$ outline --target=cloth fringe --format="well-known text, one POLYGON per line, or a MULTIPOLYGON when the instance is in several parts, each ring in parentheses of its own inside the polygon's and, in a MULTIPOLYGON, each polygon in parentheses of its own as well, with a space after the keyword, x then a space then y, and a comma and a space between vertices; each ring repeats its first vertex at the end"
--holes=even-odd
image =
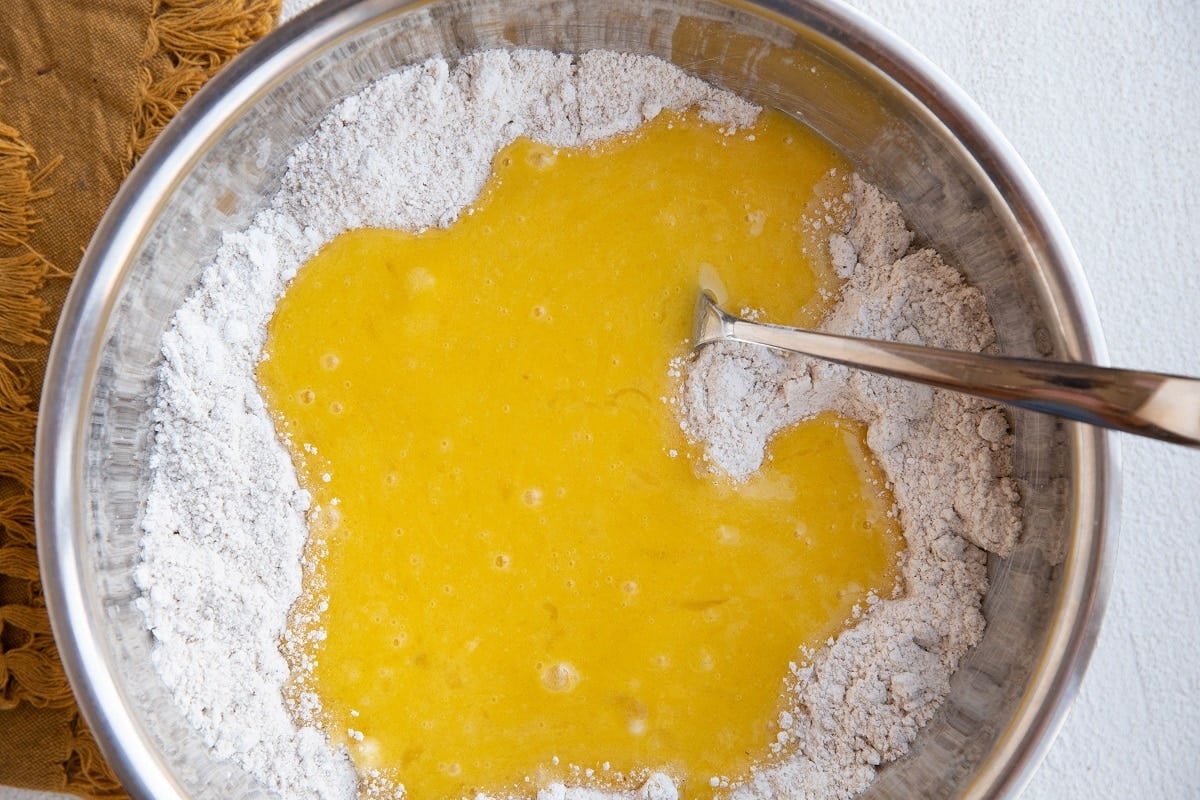
MULTIPOLYGON (((0 606, 0 710, 25 702, 37 707, 71 707, 74 700, 59 659, 42 596, 37 562, 32 503, 33 450, 38 394, 32 375, 44 356, 56 312, 40 298, 47 279, 72 277, 29 247, 29 237, 41 221, 34 204, 50 195, 43 182, 62 159, 40 164, 34 151, 12 127, 0 123, 0 588, 7 604, 0 606)), ((125 170, 129 170, 182 105, 228 61, 275 26, 282 0, 155 0, 141 67, 138 105, 127 151, 125 170)), ((119 798, 125 795, 76 709, 65 763, 66 791, 90 798, 119 798)))
POLYGON ((128 151, 128 169, 132 167, 178 110, 214 74, 236 54, 271 30, 278 18, 281 0, 155 0, 140 77, 141 100, 128 151))
POLYGON ((36 188, 61 161, 60 157, 31 175, 28 166, 38 164, 33 149, 22 140, 17 130, 0 122, 0 247, 20 247, 29 237, 34 227, 41 221, 36 215, 32 203, 49 195, 48 190, 36 188))
POLYGON ((94 739, 77 712, 71 724, 71 735, 68 746, 69 755, 64 765, 66 776, 66 791, 95 800, 115 800, 128 797, 105 761, 94 739))
POLYGON ((13 707, 24 700, 37 707, 67 707, 74 702, 60 663, 42 598, 36 551, 32 504, 33 451, 36 426, 36 392, 30 372, 33 361, 13 354, 29 346, 44 346, 50 338, 46 320, 49 308, 39 295, 48 277, 64 275, 27 244, 40 219, 33 204, 51 194, 42 183, 62 159, 41 166, 33 148, 22 139, 18 130, 0 123, 0 249, 0 344, 7 346, 0 354, 0 579, 6 604, 0 607, 0 709, 13 707))

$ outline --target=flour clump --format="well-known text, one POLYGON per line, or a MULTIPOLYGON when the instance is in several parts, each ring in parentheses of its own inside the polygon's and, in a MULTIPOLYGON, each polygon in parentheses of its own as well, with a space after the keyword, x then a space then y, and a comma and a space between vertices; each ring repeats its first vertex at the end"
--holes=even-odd
MULTIPOLYGON (((451 63, 437 58, 403 70, 340 102, 292 157, 278 194, 245 231, 230 233, 165 335, 151 456, 152 482, 143 524, 139 607, 153 636, 155 666, 184 716, 218 758, 231 760, 271 790, 286 797, 339 798, 403 791, 371 775, 357 775, 344 748, 334 748, 315 721, 314 699, 284 700, 290 670, 281 648, 304 576, 309 502, 254 381, 269 320, 290 279, 325 243, 347 230, 369 226, 417 231, 450 225, 480 193, 496 152, 520 135, 554 146, 576 146, 630 131, 661 111, 699 107, 705 118, 732 129, 753 123, 758 109, 656 59, 602 51, 576 57, 533 51, 492 51, 451 63)), ((985 550, 1004 555, 1014 546, 1020 525, 1006 416, 987 404, 764 350, 723 343, 680 365, 676 407, 684 430, 705 447, 710 467, 737 480, 757 470, 772 434, 828 408, 867 423, 869 443, 891 483, 908 544, 900 568, 904 592, 872 601, 852 628, 793 668, 775 749, 743 784, 728 785, 734 797, 849 797, 868 785, 877 766, 901 755, 947 694, 949 677, 984 627, 978 604, 986 587, 985 550)), ((846 282, 839 303, 822 327, 836 332, 982 351, 995 343, 980 294, 930 250, 915 250, 898 208, 867 183, 854 178, 846 195, 828 199, 842 222, 827 243, 833 267, 846 282)), ((672 800, 679 792, 668 774, 651 773, 631 796, 672 800)), ((554 783, 541 788, 540 798, 604 798, 613 794, 554 783)))

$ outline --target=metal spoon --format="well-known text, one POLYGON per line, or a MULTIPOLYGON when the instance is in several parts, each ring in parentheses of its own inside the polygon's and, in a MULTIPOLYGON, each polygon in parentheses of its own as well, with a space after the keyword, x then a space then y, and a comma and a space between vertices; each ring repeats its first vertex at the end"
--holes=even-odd
POLYGON ((1200 379, 1077 363, 996 356, 855 338, 739 319, 718 307, 709 292, 700 292, 694 322, 693 349, 721 340, 732 340, 790 351, 870 371, 1007 403, 1020 407, 1143 436, 1200 447, 1200 379))

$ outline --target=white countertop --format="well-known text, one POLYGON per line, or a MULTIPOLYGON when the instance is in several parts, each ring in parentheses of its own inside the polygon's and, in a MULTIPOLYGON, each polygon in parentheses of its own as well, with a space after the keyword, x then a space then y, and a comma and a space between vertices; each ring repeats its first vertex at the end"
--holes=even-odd
MULTIPOLYGON (((959 0, 851 0, 851 5, 879 21, 923 53, 969 93, 1011 141, 1046 192, 1071 237, 1091 286, 1114 365, 1200 375, 1200 39, 1200 4, 1192 0, 1127 1, 1007 0, 975 3, 959 0)), ((1122 436, 1124 494, 1117 560, 1105 622, 1078 698, 1060 734, 1022 797, 1038 800, 1200 797, 1200 530, 1200 452, 1122 436)))

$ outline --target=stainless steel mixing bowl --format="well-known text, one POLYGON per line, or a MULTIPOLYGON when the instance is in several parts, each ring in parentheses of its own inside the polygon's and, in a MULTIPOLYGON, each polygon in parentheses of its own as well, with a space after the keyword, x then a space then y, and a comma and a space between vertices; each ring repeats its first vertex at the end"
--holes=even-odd
MULTIPOLYGON (((901 203, 912 226, 984 291, 1005 353, 1103 361, 1105 356, 1093 308, 1071 247, 1041 192, 1005 141, 966 97, 911 49, 855 13, 823 2, 680 0, 451 0, 413 3, 349 0, 323 5, 278 30, 231 65, 182 110, 125 184, 91 243, 66 303, 48 367, 37 442, 36 503, 39 549, 46 597, 63 661, 82 708, 106 755, 132 795, 159 798, 268 796, 238 766, 216 762, 176 709, 151 664, 151 638, 133 605, 141 514, 147 490, 148 414, 163 331, 227 230, 244 226, 278 188, 287 157, 339 98, 404 65, 434 54, 453 56, 492 47, 537 47, 569 52, 606 48, 657 55, 722 87, 793 114, 833 142, 873 181, 901 203)), ((1118 493, 1115 442, 1105 433, 1020 412, 1013 418, 1027 526, 1021 545, 1009 559, 991 558, 987 634, 954 678, 949 700, 906 758, 883 769, 868 797, 999 796, 1017 793, 1047 747, 1076 689, 1093 643, 1106 593, 1118 493)))

